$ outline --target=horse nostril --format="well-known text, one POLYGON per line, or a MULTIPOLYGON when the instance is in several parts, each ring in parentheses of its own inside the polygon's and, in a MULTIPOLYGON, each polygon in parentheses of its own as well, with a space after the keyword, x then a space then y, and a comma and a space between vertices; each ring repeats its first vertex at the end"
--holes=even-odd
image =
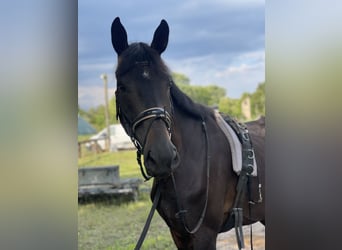
POLYGON ((180 160, 177 148, 174 145, 172 148, 172 152, 173 156, 172 154, 173 158, 172 156, 171 170, 172 168, 173 170, 178 167, 178 166, 180 162, 180 160))
POLYGON ((177 157, 177 153, 178 153, 176 148, 174 146, 172 150, 173 157, 174 161, 177 157))
POLYGON ((156 163, 155 157, 154 156, 151 150, 149 150, 147 154, 146 160, 147 159, 151 161, 151 162, 156 163))

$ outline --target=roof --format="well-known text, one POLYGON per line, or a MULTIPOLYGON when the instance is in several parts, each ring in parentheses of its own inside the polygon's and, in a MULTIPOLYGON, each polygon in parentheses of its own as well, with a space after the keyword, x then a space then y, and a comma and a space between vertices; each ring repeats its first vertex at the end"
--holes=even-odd
POLYGON ((82 135, 93 134, 97 133, 96 129, 94 128, 86 121, 81 117, 78 114, 78 135, 82 135))

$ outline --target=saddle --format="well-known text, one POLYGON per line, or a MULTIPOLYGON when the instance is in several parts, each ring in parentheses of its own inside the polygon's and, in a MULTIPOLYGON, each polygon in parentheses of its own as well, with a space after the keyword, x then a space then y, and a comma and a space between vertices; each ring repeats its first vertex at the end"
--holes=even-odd
POLYGON ((228 116, 223 117, 219 112, 215 111, 215 116, 217 124, 225 135, 230 145, 232 156, 233 169, 236 174, 240 175, 243 167, 248 168, 247 170, 251 176, 257 176, 257 166, 254 152, 247 128, 246 126, 236 121, 228 116))
MULTIPOLYGON (((254 151, 247 127, 246 125, 239 123, 227 115, 224 119, 219 112, 215 111, 215 115, 217 123, 225 135, 231 147, 233 168, 239 177, 236 189, 236 194, 234 202, 230 212, 230 215, 222 226, 220 232, 226 231, 233 227, 235 228, 237 242, 239 249, 244 249, 244 237, 242 228, 243 220, 243 210, 242 206, 243 198, 243 194, 248 191, 249 200, 249 212, 253 201, 251 201, 250 192, 247 188, 249 178, 257 176, 257 168, 254 151)), ((259 198, 258 202, 262 202, 261 191, 261 185, 259 182, 259 198)))

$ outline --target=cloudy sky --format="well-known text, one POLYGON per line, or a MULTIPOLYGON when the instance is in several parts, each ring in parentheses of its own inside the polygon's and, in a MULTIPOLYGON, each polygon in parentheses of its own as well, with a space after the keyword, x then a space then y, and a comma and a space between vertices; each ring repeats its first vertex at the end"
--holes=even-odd
POLYGON ((109 92, 110 98, 114 93, 116 83, 114 73, 117 58, 111 44, 110 27, 114 17, 119 16, 127 31, 129 42, 151 42, 153 34, 161 19, 165 19, 169 23, 170 31, 168 49, 161 55, 172 71, 184 74, 190 78, 191 84, 202 85, 214 84, 225 88, 228 96, 232 98, 239 98, 243 92, 253 92, 259 83, 265 81, 265 41, 264 0, 168 0, 160 1, 154 0, 140 1, 126 0, 122 1, 112 0, 83 0, 78 2, 79 9, 78 24, 78 45, 79 67, 78 90, 79 104, 84 110, 104 103, 103 81, 99 77, 104 73, 108 75, 109 92))

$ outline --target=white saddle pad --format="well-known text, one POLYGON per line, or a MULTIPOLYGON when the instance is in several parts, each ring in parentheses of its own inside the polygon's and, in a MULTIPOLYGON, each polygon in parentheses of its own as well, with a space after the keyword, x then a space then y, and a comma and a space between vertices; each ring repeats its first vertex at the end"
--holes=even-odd
MULTIPOLYGON (((231 150, 232 156, 233 170, 239 175, 241 171, 242 167, 242 146, 235 132, 234 131, 227 123, 219 113, 219 112, 215 111, 215 114, 216 120, 219 126, 223 132, 226 136, 226 137, 229 142, 231 150)), ((253 176, 257 176, 257 167, 256 162, 254 157, 253 171, 251 175, 253 176)), ((256 155, 254 154, 254 150, 253 149, 253 154, 256 155)))

